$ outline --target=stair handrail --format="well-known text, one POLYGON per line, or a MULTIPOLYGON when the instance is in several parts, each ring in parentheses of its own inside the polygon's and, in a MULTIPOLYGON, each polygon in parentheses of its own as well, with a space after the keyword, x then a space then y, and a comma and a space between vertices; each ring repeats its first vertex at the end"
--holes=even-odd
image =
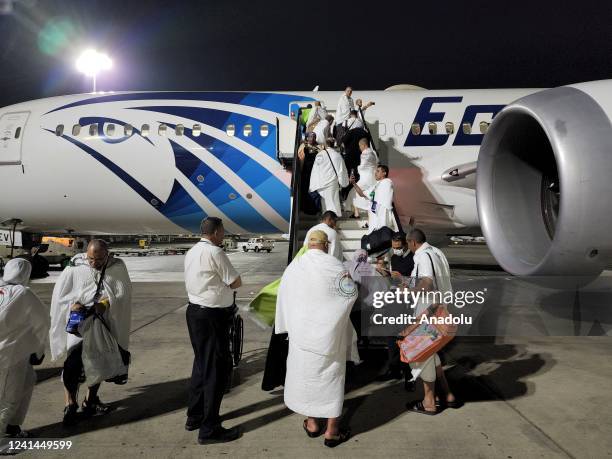
MULTIPOLYGON (((288 265, 292 261, 294 254, 297 253, 299 240, 298 236, 299 226, 300 203, 301 199, 302 164, 298 157, 298 153, 301 142, 301 127, 299 121, 296 126, 293 166, 291 185, 291 192, 292 202, 290 219, 289 236, 288 265)), ((301 106, 298 110, 296 119, 300 120, 302 110, 301 106)))

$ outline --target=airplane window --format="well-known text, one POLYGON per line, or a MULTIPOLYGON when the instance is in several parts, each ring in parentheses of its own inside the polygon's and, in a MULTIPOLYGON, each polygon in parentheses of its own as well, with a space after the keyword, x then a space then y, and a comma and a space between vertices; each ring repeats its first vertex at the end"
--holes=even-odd
POLYGON ((421 127, 419 123, 413 123, 411 127, 411 131, 413 135, 420 135, 421 131, 421 127))
POLYGON ((115 126, 113 123, 109 123, 106 127, 106 135, 109 136, 113 136, 115 133, 115 126))
POLYGON ((15 134, 14 138, 17 139, 20 137, 22 127, 18 127, 15 132, 15 134))
POLYGON ((175 128, 175 133, 177 136, 181 136, 184 135, 184 126, 181 124, 177 124, 175 128))
POLYGON ((226 132, 228 136, 234 136, 235 134, 235 125, 233 124, 229 124, 226 128, 226 132))
POLYGON ((435 135, 437 132, 437 125, 435 122, 432 122, 428 123, 428 131, 430 135, 435 135))
POLYGON ((196 137, 200 136, 201 132, 201 126, 200 124, 196 124, 193 126, 192 133, 194 137, 196 137))
POLYGON ((269 134, 269 127, 267 124, 263 124, 260 128, 260 135, 263 137, 267 137, 269 134))
POLYGON ((480 132, 483 134, 485 134, 487 131, 490 124, 491 123, 485 122, 487 121, 484 121, 480 122, 480 132))
POLYGON ((124 136, 130 137, 133 133, 133 129, 132 125, 128 124, 127 123, 124 127, 124 136))
POLYGON ((451 122, 446 122, 445 125, 446 132, 449 136, 450 135, 454 133, 454 124, 451 122))
POLYGON ((143 137, 147 137, 149 136, 150 126, 147 124, 143 124, 141 130, 141 134, 143 137))
POLYGON ((379 136, 385 136, 386 134, 386 124, 384 123, 379 123, 379 136))
POLYGON ((97 137, 98 135, 98 124, 91 124, 89 130, 89 135, 92 137, 97 137))
POLYGON ((471 134, 471 124, 469 123, 463 123, 462 126, 463 133, 467 135, 471 134))
POLYGON ((166 136, 167 129, 167 125, 163 124, 160 124, 158 130, 158 134, 161 136, 166 136))
POLYGON ((74 124, 72 130, 72 135, 76 137, 79 136, 81 127, 80 124, 74 124))
POLYGON ((57 126, 55 132, 56 136, 62 136, 63 134, 64 129, 64 125, 62 124, 61 124, 57 126))
POLYGON ((243 130, 243 134, 246 138, 247 137, 251 136, 252 132, 252 125, 248 124, 244 126, 243 130))
POLYGON ((395 134, 398 135, 398 136, 403 134, 403 125, 401 122, 397 122, 394 126, 395 134))

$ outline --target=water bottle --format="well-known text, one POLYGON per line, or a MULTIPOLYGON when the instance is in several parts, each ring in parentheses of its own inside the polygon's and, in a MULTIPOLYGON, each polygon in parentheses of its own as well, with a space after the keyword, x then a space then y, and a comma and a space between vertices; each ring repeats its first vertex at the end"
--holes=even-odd
POLYGON ((81 337, 81 336, 78 330, 79 326, 86 317, 87 315, 86 309, 82 308, 75 311, 71 311, 68 322, 66 326, 66 333, 72 334, 76 336, 81 337))

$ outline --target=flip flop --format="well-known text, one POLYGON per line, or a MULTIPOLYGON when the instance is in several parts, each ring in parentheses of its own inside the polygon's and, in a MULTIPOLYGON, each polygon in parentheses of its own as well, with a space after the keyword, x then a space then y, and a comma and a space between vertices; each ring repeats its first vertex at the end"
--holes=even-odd
POLYGON ((307 425, 307 419, 305 419, 303 423, 303 427, 308 437, 312 438, 316 438, 323 434, 325 428, 319 427, 318 431, 314 432, 308 430, 307 425))
POLYGON ((408 403, 406 406, 407 410, 412 412, 432 416, 437 415, 438 413, 437 409, 434 411, 430 411, 425 409, 421 400, 416 402, 408 403))
POLYGON ((463 406, 463 404, 461 401, 457 400, 451 402, 436 400, 436 407, 439 408, 446 408, 457 409, 463 406))

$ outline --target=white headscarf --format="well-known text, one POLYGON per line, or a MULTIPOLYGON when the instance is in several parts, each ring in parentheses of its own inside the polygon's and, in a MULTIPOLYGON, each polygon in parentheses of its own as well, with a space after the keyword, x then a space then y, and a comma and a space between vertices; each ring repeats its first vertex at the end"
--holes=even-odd
POLYGON ((21 285, 26 286, 28 285, 32 269, 32 265, 28 260, 21 258, 14 258, 7 262, 4 269, 3 281, 0 285, 21 285))
POLYGON ((31 354, 37 353, 40 357, 43 353, 49 329, 49 310, 31 290, 26 287, 32 267, 28 260, 17 258, 9 261, 6 265, 2 285, 0 289, 0 368, 5 369, 28 360, 31 354))

